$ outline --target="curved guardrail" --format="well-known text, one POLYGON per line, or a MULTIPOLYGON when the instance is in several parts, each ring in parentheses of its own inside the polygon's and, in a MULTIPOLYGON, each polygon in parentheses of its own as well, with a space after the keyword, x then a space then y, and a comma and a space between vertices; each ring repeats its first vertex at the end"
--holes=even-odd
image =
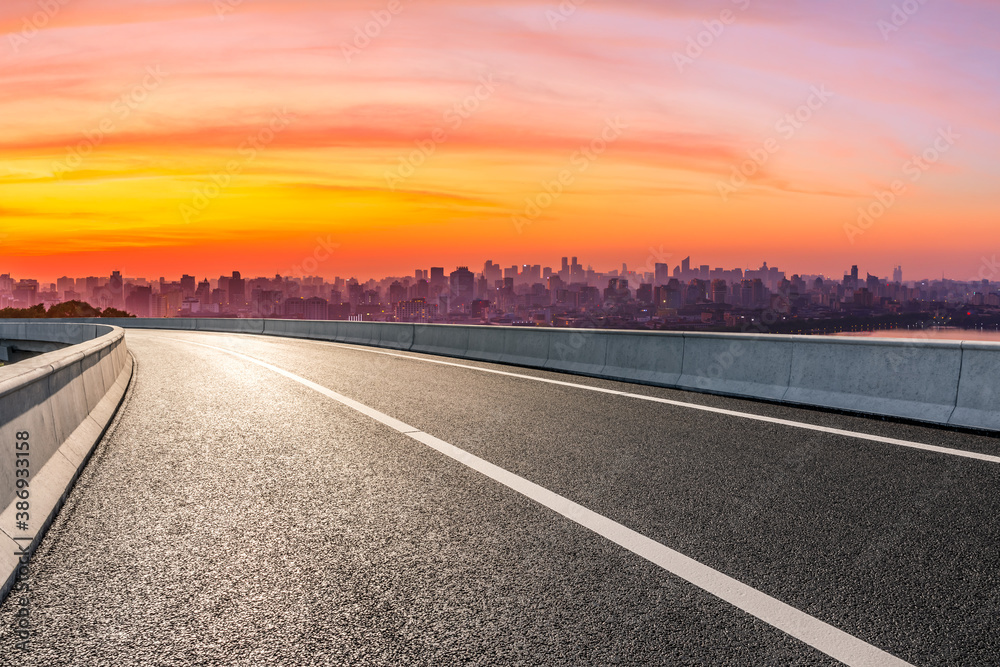
POLYGON ((0 498, 0 601, 14 585, 20 569, 27 567, 27 560, 51 522, 124 397, 133 369, 122 328, 103 324, 75 323, 0 322, 0 340, 16 345, 18 341, 66 346, 0 369, 0 498))
POLYGON ((701 392, 757 399, 990 431, 1000 431, 1000 343, 840 337, 599 330, 296 320, 195 318, 191 319, 111 319, 116 326, 260 334, 342 342, 517 365, 701 392))

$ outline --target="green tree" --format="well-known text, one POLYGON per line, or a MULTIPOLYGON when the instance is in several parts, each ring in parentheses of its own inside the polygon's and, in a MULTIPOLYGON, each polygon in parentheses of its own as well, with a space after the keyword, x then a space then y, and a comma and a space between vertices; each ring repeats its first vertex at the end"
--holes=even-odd
POLYGON ((71 301, 54 305, 50 307, 46 315, 49 318, 84 318, 101 317, 100 311, 89 304, 85 302, 77 301, 71 301))
POLYGON ((106 318, 135 318, 136 316, 123 310, 119 310, 114 308, 109 307, 100 312, 99 317, 106 318))

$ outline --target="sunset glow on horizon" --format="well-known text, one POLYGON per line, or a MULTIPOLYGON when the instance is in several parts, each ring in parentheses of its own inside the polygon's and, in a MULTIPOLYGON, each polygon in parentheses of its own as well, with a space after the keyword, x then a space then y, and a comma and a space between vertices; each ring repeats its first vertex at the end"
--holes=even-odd
POLYGON ((652 253, 673 265, 690 254, 697 265, 757 267, 763 260, 787 270, 840 276, 852 263, 883 276, 902 263, 909 279, 942 276, 969 280, 986 258, 1000 254, 997 221, 1000 142, 1000 5, 985 0, 796 2, 774 0, 525 2, 253 0, 14 0, 1 6, 0 271, 50 280, 62 275, 107 275, 112 269, 143 276, 292 273, 316 256, 315 275, 373 277, 410 274, 417 267, 528 263, 553 266, 566 254, 599 267, 644 266, 652 253))

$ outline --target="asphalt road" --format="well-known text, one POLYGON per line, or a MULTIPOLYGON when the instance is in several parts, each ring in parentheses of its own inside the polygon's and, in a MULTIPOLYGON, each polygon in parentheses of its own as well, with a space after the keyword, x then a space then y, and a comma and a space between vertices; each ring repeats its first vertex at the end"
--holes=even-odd
POLYGON ((654 397, 973 452, 1000 455, 1000 440, 965 433, 496 365, 306 341, 238 335, 128 331, 127 340, 138 366, 126 402, 32 561, 32 651, 17 651, 11 598, 0 609, 0 665, 832 665, 839 661, 771 623, 768 613, 747 613, 667 569, 462 462, 414 439, 416 429, 535 484, 559 502, 570 501, 698 562, 859 641, 914 665, 998 665, 1000 657, 1000 463, 641 399, 654 397), (395 428, 372 410, 404 423, 395 428))

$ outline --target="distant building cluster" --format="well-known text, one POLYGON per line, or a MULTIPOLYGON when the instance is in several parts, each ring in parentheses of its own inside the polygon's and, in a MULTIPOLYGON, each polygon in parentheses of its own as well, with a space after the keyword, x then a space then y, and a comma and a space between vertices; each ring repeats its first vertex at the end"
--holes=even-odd
POLYGON ((640 328, 734 326, 762 310, 798 318, 825 319, 851 314, 871 315, 913 312, 940 304, 961 304, 988 310, 1000 308, 997 286, 986 279, 966 282, 941 279, 904 282, 901 267, 896 268, 891 279, 859 274, 857 265, 841 277, 787 274, 765 263, 757 270, 712 268, 708 265, 693 266, 689 257, 673 267, 661 262, 643 271, 617 270, 600 272, 580 264, 576 258, 563 257, 558 268, 527 265, 503 267, 488 260, 478 273, 462 266, 447 274, 443 266, 415 270, 414 275, 361 282, 356 279, 284 276, 245 278, 238 271, 213 279, 184 275, 177 281, 126 277, 115 271, 110 277, 60 278, 55 284, 41 284, 36 280, 0 275, 0 307, 26 308, 38 304, 50 305, 74 300, 85 301, 98 308, 119 308, 140 317, 224 317, 417 322, 455 322, 553 326, 611 326, 640 328))

